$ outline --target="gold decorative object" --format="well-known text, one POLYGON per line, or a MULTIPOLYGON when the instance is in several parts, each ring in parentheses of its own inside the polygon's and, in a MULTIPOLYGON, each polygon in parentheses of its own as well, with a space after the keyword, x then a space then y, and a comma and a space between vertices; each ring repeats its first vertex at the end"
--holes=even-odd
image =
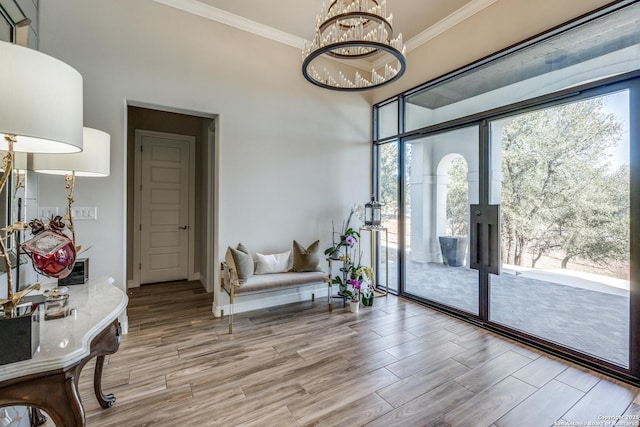
MULTIPOLYGON (((13 146, 16 141, 16 135, 5 135, 5 139, 8 147, 7 153, 3 157, 2 161, 3 171, 4 171, 0 180, 0 194, 5 186, 8 178, 12 171, 13 159, 13 146)), ((5 265, 7 274, 7 301, 13 300, 13 281, 11 261, 6 246, 6 241, 13 231, 6 231, 4 237, 0 239, 0 248, 5 265)), ((5 306, 5 311, 7 313, 5 303, 1 303, 0 305, 5 306)))
POLYGON ((39 290, 41 286, 40 282, 36 282, 25 289, 14 294, 10 286, 8 292, 8 298, 0 301, 0 303, 4 308, 5 315, 12 312, 18 304, 19 302, 25 295, 34 290, 39 290))
POLYGON ((67 225, 72 234, 72 241, 77 253, 80 253, 81 246, 76 244, 76 236, 73 221, 73 216, 71 213, 72 206, 74 202, 75 176, 75 171, 73 171, 69 174, 65 174, 66 189, 68 189, 69 193, 67 197, 68 201, 68 206, 67 215, 64 216, 64 219, 68 221, 67 225))

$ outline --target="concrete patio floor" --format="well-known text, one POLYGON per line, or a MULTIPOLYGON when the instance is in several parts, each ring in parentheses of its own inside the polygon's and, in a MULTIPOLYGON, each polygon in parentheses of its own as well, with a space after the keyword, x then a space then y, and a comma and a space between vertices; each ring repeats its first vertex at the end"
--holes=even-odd
MULTIPOLYGON (((603 359, 628 368, 629 342, 629 291, 622 286, 610 286, 575 275, 561 274, 542 270, 524 271, 507 269, 499 276, 491 276, 490 297, 490 320, 603 359)), ((406 292, 442 303, 476 314, 478 310, 478 272, 464 267, 450 267, 442 264, 408 262, 407 267, 406 292)), ((393 259, 389 266, 390 277, 396 277, 393 259)))

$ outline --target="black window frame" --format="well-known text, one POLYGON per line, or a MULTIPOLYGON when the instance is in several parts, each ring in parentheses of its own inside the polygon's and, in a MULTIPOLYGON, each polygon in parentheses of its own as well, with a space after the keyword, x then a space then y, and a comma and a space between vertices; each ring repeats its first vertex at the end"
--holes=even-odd
MULTIPOLYGON (((520 113, 612 90, 621 85, 630 85, 630 123, 640 124, 640 70, 607 78, 470 115, 408 131, 405 126, 404 102, 407 97, 525 48, 609 14, 620 10, 639 1, 622 0, 617 1, 491 55, 375 104, 372 109, 373 134, 372 149, 374 162, 372 172, 372 181, 375 194, 379 195, 379 147, 389 142, 398 141, 398 187, 399 217, 398 240, 398 274, 397 295, 412 299, 526 344, 640 387, 640 341, 634 338, 640 335, 640 255, 640 221, 633 221, 634 212, 640 219, 640 125, 631 126, 630 144, 631 188, 631 272, 629 350, 630 356, 628 369, 503 326, 469 317, 458 310, 405 294, 404 247, 405 199, 404 195, 405 175, 404 153, 407 141, 468 125, 483 123, 516 113, 520 113), (398 134, 380 138, 377 131, 379 108, 396 101, 398 102, 398 134)), ((488 307, 488 283, 480 282, 480 307, 488 307)), ((481 313, 481 318, 488 319, 488 313, 481 313)))

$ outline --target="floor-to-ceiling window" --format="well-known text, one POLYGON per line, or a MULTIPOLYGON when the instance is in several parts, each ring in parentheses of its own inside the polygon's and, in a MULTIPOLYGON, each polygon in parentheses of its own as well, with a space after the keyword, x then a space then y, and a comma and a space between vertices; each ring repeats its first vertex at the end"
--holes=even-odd
POLYGON ((633 381, 640 382, 640 350, 634 336, 640 332, 639 270, 640 228, 632 219, 640 216, 640 28, 640 3, 624 1, 610 8, 473 65, 398 96, 374 108, 378 133, 374 132, 377 166, 377 191, 388 219, 385 226, 394 230, 393 253, 386 262, 395 265, 389 279, 395 292, 481 323, 488 327, 633 381))
POLYGON ((387 229, 387 241, 380 239, 381 250, 377 251, 379 256, 377 272, 378 272, 377 285, 387 287, 393 292, 398 292, 399 256, 399 208, 398 165, 398 140, 387 143, 379 147, 379 198, 381 205, 381 226, 387 229))
POLYGON ((446 305, 474 315, 478 314, 479 300, 478 273, 469 269, 468 254, 468 230, 469 204, 478 203, 478 188, 479 167, 478 142, 479 132, 477 124, 421 138, 407 140, 404 146, 405 159, 404 212, 405 233, 404 248, 405 293, 446 305))
POLYGON ((490 204, 500 205, 502 275, 490 275, 490 320, 624 367, 629 367, 630 274, 630 194, 629 88, 546 107, 490 121, 491 169, 495 178, 490 182, 490 204))
MULTIPOLYGON (((397 292, 399 280, 399 232, 400 228, 399 215, 400 207, 398 150, 399 144, 397 139, 391 139, 378 146, 377 153, 377 169, 376 180, 378 192, 378 199, 381 204, 381 224, 387 231, 387 240, 380 238, 381 250, 377 251, 378 256, 377 265, 377 282, 378 286, 388 287, 390 291, 397 292)), ((395 99, 380 106, 376 109, 376 138, 381 139, 396 135, 400 132, 399 128, 398 113, 399 100, 395 99)))

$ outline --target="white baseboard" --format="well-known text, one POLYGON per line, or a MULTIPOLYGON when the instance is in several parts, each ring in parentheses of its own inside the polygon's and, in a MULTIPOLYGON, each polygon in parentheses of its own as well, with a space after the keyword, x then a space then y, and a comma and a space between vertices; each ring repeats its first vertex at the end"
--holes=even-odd
POLYGON ((220 307, 215 300, 212 305, 212 312, 215 318, 217 318, 221 317, 221 311, 223 308, 224 310, 226 306, 224 306, 220 307))

